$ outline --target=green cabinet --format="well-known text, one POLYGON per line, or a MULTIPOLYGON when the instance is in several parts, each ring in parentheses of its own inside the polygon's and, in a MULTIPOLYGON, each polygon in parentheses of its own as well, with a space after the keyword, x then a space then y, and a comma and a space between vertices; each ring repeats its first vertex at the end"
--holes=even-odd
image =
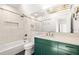
POLYGON ((33 54, 38 55, 79 55, 79 46, 65 43, 53 41, 40 38, 35 37, 35 50, 34 48, 35 53, 33 54))
POLYGON ((38 55, 56 55, 57 53, 57 43, 49 40, 39 38, 35 38, 35 54, 38 55))

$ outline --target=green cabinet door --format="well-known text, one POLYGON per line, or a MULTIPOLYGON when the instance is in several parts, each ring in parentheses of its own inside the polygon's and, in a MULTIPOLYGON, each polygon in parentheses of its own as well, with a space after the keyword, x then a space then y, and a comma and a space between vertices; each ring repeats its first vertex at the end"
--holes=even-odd
POLYGON ((35 54, 38 55, 56 55, 57 53, 57 43, 53 41, 47 40, 45 39, 35 38, 35 54))
POLYGON ((44 54, 44 51, 42 46, 44 46, 42 44, 38 43, 39 44, 35 44, 35 49, 33 50, 35 50, 34 54, 36 55, 40 55, 44 54), (41 47, 42 47, 42 48, 41 49, 41 47))
POLYGON ((58 54, 60 54, 61 56, 62 53, 66 55, 79 55, 79 46, 70 44, 58 42, 58 54))

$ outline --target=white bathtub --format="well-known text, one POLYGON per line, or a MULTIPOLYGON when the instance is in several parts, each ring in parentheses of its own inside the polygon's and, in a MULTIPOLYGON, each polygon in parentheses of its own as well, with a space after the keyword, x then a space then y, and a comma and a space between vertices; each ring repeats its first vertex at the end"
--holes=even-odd
POLYGON ((20 41, 16 41, 6 44, 4 44, 0 45, 0 55, 13 55, 18 53, 22 51, 23 49, 24 51, 24 44, 23 40, 18 40, 20 41))

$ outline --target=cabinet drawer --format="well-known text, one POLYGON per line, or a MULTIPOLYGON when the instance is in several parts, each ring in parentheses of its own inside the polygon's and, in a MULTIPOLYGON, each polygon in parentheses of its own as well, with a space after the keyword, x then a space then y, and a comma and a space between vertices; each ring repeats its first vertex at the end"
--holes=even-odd
POLYGON ((79 46, 68 44, 63 43, 59 43, 58 46, 59 49, 63 49, 72 53, 77 53, 78 55, 79 51, 79 46))

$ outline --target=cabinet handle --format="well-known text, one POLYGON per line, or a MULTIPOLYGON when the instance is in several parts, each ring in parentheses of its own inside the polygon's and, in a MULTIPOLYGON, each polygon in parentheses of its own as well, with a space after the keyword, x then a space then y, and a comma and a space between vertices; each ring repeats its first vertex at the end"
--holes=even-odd
POLYGON ((67 55, 71 55, 72 54, 66 53, 67 55))
POLYGON ((73 48, 75 47, 70 46, 66 46, 66 47, 73 48))

